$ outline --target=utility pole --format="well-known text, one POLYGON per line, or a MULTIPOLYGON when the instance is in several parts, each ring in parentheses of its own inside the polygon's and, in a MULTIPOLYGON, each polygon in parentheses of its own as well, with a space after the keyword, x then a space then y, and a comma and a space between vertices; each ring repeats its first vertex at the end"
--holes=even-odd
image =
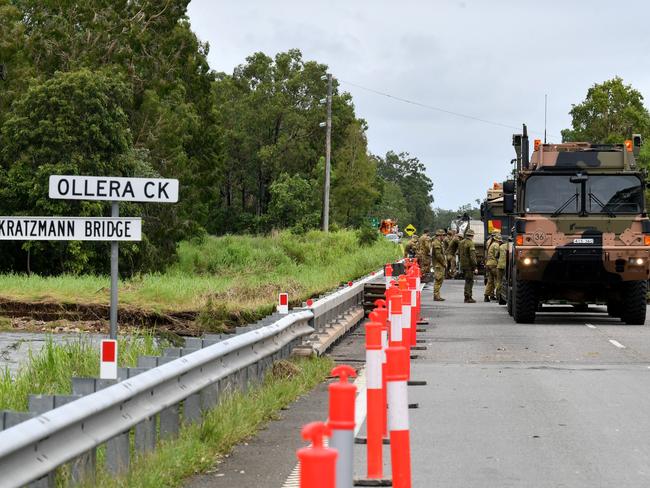
POLYGON ((326 146, 325 169, 323 208, 322 230, 327 233, 329 229, 329 206, 330 184, 331 162, 331 130, 332 120, 331 116, 332 100, 332 74, 328 73, 325 77, 327 80, 327 97, 326 101, 327 107, 327 118, 325 123, 326 131, 326 146))

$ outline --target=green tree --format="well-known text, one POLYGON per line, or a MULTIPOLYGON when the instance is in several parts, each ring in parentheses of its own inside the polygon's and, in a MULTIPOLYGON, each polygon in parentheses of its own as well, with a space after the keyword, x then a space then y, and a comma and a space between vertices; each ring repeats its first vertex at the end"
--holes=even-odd
POLYGON ((432 195, 433 183, 426 175, 426 167, 416 157, 412 157, 407 153, 396 153, 391 151, 386 154, 385 158, 377 157, 378 174, 382 179, 398 184, 406 200, 408 211, 417 229, 432 228, 434 221, 434 216, 432 208, 433 199, 432 195))
POLYGON ((270 186, 269 190, 271 197, 268 214, 269 220, 272 225, 279 228, 297 227, 301 230, 307 230, 318 226, 320 214, 313 197, 313 189, 309 181, 298 175, 291 176, 283 172, 270 186))
POLYGON ((562 135, 564 141, 584 141, 596 143, 621 143, 636 132, 647 136, 650 129, 650 116, 643 103, 643 97, 640 92, 629 85, 625 85, 620 76, 599 84, 595 84, 588 90, 585 100, 578 104, 573 104, 570 113, 572 120, 572 128, 563 130, 562 135))
POLYGON ((413 219, 409 212, 407 202, 399 185, 391 181, 385 181, 378 178, 377 183, 381 191, 381 195, 380 199, 373 210, 371 216, 376 218, 380 221, 384 219, 389 219, 396 220, 402 229, 411 223, 413 219))
POLYGON ((334 221, 343 226, 358 226, 366 220, 380 195, 379 191, 375 188, 376 176, 376 169, 375 162, 370 157, 367 150, 367 140, 365 134, 365 125, 358 121, 350 124, 347 129, 346 137, 342 145, 335 153, 334 157, 335 177, 332 183, 332 214, 334 221))
MULTIPOLYGON (((47 197, 49 175, 64 174, 131 176, 153 172, 144 159, 147 154, 133 150, 127 112, 133 94, 121 76, 82 69, 65 73, 56 72, 50 80, 35 84, 13 105, 11 113, 0 130, 5 143, 1 153, 2 171, 0 175, 0 203, 3 213, 11 215, 65 215, 96 216, 107 215, 109 204, 105 202, 52 200, 47 197)), ((71 242, 42 242, 25 245, 32 263, 22 261, 19 244, 8 244, 5 251, 14 258, 5 262, 19 269, 32 268, 40 273, 94 271, 99 272, 108 270, 107 244, 71 242)), ((155 243, 146 239, 141 243, 121 246, 123 255, 131 265, 126 270, 141 268, 155 252, 155 243)), ((175 246, 174 231, 160 236, 160 244, 173 250, 167 259, 173 259, 175 246)), ((138 204, 122 204, 127 215, 141 215, 141 209, 138 204)))

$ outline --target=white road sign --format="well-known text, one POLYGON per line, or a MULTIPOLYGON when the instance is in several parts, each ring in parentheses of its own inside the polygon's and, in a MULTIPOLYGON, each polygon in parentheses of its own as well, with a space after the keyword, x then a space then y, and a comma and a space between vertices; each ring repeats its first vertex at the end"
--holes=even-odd
POLYGON ((135 218, 49 217, 0 217, 0 240, 63 240, 86 241, 141 241, 141 218, 135 218))
POLYGON ((49 197, 55 199, 90 200, 148 202, 155 202, 174 203, 178 201, 179 183, 177 179, 108 177, 82 176, 51 175, 49 179, 49 197))

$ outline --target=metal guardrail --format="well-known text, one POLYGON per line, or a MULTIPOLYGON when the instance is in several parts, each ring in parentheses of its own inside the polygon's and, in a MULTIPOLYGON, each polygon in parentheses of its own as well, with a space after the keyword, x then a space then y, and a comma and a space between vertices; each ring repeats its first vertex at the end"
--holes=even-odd
POLYGON ((121 466, 114 466, 115 471, 129 466, 129 433, 135 426, 136 438, 145 436, 150 449, 155 446, 156 414, 160 416, 160 431, 163 436, 163 415, 170 414, 178 427, 179 403, 183 402, 183 417, 186 422, 200 419, 202 411, 216 406, 220 393, 231 386, 230 381, 238 381, 241 388, 247 387, 237 377, 239 372, 246 371, 245 378, 259 380, 274 360, 288 356, 292 348, 302 342, 302 338, 320 329, 349 309, 362 303, 365 284, 377 278, 375 274, 364 278, 315 301, 309 309, 294 310, 274 323, 229 338, 148 370, 101 390, 71 401, 66 404, 0 432, 0 487, 17 487, 38 480, 39 486, 51 486, 53 482, 52 474, 59 466, 74 460, 78 464, 72 468, 73 479, 78 480, 94 476, 96 448, 107 442, 107 459, 109 451, 124 450, 121 466))

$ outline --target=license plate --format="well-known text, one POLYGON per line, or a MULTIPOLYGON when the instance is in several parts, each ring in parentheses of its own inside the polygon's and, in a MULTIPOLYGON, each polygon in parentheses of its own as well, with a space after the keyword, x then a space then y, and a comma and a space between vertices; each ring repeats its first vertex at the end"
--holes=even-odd
POLYGON ((592 238, 580 238, 578 239, 574 239, 573 242, 575 244, 594 244, 594 239, 592 238))

